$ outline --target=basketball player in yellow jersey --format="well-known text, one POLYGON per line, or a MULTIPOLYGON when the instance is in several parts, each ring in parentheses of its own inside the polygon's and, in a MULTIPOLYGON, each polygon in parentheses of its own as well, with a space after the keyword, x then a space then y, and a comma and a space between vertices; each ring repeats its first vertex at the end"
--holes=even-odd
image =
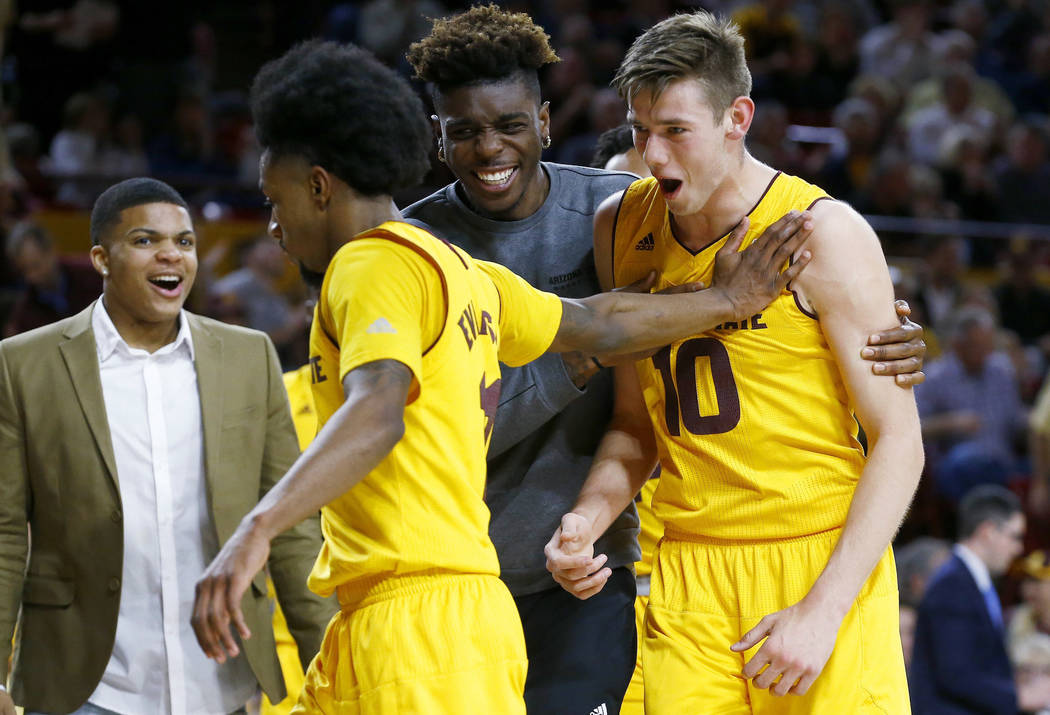
POLYGON ((817 188, 762 164, 748 154, 743 143, 754 113, 742 40, 735 26, 705 12, 670 17, 644 33, 629 50, 614 82, 628 102, 636 146, 653 174, 605 203, 595 218, 596 263, 605 286, 622 285, 655 268, 660 286, 706 279, 729 232, 747 227, 746 243, 786 210, 807 210, 813 215, 812 264, 767 309, 669 344, 630 370, 618 370, 615 415, 578 502, 547 546, 549 565, 562 585, 584 598, 599 590, 608 575, 592 554, 593 539, 643 484, 658 456, 663 471, 652 504, 666 531, 656 553, 642 648, 646 713, 907 713, 909 706, 897 621, 897 593, 890 544, 916 487, 923 459, 915 404, 911 392, 865 369, 860 354, 870 333, 894 323, 891 282, 877 238, 861 217, 817 188), (867 456, 858 441, 854 414, 868 436, 867 456))
POLYGON ((315 41, 299 45, 261 69, 252 87, 253 120, 262 151, 260 187, 272 205, 269 231, 322 287, 311 333, 312 385, 321 431, 288 473, 246 517, 199 581, 192 623, 204 652, 220 661, 239 652, 230 622, 242 639, 250 637, 239 609, 242 595, 264 562, 272 537, 321 508, 325 541, 309 580, 314 591, 337 594, 342 609, 330 622, 321 650, 310 665, 295 713, 524 713, 525 645, 515 606, 500 578, 484 504, 485 454, 500 389, 499 361, 518 366, 551 349, 604 356, 657 348, 673 339, 760 311, 800 271, 806 257, 781 273, 781 268, 807 237, 806 218, 796 214, 779 221, 752 248, 736 253, 742 233, 722 252, 711 290, 671 296, 607 294, 574 301, 538 291, 502 267, 481 262, 401 219, 391 195, 417 182, 427 168, 430 134, 421 103, 406 82, 359 48, 315 41))

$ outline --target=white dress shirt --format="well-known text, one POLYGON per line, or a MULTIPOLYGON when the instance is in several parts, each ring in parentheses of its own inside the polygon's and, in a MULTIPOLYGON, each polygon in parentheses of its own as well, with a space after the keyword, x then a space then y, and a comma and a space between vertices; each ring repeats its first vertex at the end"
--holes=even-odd
POLYGON ((964 545, 960 543, 956 543, 953 548, 954 554, 960 558, 971 574, 979 590, 983 593, 993 585, 989 570, 984 562, 974 552, 964 545))
POLYGON ((209 509, 204 472, 201 406, 194 363, 194 347, 184 312, 176 340, 153 353, 131 347, 121 338, 100 299, 95 305, 92 321, 99 361, 102 388, 118 476, 123 515, 124 549, 120 606, 113 651, 99 685, 89 699, 89 703, 118 713, 172 715, 221 715, 241 708, 256 690, 256 681, 243 655, 221 665, 207 658, 199 647, 190 624, 196 581, 218 550, 217 537, 209 509))

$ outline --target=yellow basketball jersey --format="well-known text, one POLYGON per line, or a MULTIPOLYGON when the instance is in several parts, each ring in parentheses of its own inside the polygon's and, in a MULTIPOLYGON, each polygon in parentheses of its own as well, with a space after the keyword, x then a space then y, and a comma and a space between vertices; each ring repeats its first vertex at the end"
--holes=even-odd
POLYGON ((293 421, 301 451, 305 450, 312 441, 317 431, 317 418, 313 400, 311 378, 313 371, 312 366, 308 363, 298 368, 284 373, 283 378, 291 409, 293 421))
POLYGON ((550 346, 561 320, 561 303, 556 296, 538 291, 503 267, 474 260, 464 252, 407 223, 389 222, 355 237, 338 251, 326 272, 311 332, 312 383, 319 424, 323 425, 344 402, 342 379, 351 369, 376 360, 397 360, 412 370, 414 381, 404 413, 405 435, 381 463, 358 484, 322 509, 322 527, 326 539, 309 580, 311 589, 326 595, 339 586, 365 590, 387 577, 411 574, 464 573, 499 575, 499 564, 488 534, 489 513, 483 501, 486 451, 500 392, 500 361, 516 366, 534 360, 550 346))
MULTIPOLYGON (((738 323, 731 322, 667 346, 635 366, 657 439, 662 472, 653 502, 655 516, 663 523, 669 536, 740 540, 793 538, 842 526, 864 461, 857 428, 840 374, 817 320, 803 310, 792 293, 785 290, 767 309, 738 323)), ((676 240, 666 204, 654 178, 633 183, 625 192, 615 223, 613 248, 615 285, 626 285, 656 269, 660 277, 655 290, 696 280, 711 284, 715 256, 726 236, 694 253, 676 240)), ((778 173, 751 212, 745 247, 790 209, 803 210, 827 196, 821 189, 794 177, 778 173)))

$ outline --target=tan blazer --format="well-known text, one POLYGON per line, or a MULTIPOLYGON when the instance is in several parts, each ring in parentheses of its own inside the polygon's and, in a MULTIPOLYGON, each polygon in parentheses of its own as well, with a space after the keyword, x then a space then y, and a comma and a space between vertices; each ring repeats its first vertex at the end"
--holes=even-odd
MULTIPOLYGON (((20 633, 11 680, 14 701, 30 710, 64 713, 83 705, 99 682, 113 649, 121 588, 123 548, 122 508, 91 320, 91 307, 70 318, 0 342, 0 683, 6 678, 12 635, 21 606, 20 633)), ((264 334, 189 314, 202 411, 206 488, 219 543, 227 541, 242 518, 283 474, 299 452, 275 350, 264 334)), ((325 627, 336 605, 309 592, 305 581, 322 542, 317 518, 304 522, 273 541, 269 569, 304 668, 318 651, 325 627)), ((253 635, 242 649, 263 690, 274 703, 284 698, 285 690, 274 645, 264 573, 259 573, 243 600, 243 611, 253 635)))

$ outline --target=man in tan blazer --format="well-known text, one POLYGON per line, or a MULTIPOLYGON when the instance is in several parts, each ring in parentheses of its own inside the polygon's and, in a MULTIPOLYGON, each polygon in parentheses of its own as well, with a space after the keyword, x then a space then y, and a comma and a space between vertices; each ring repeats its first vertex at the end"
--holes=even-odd
MULTIPOLYGON (((99 198, 92 215, 92 261, 104 280, 103 298, 76 316, 0 342, 0 685, 5 684, 13 630, 18 619, 20 635, 8 692, 0 691, 0 715, 14 712, 13 701, 30 711, 63 712, 237 713, 259 685, 275 703, 285 695, 273 641, 264 572, 257 575, 242 604, 254 637, 244 643, 243 656, 220 665, 203 657, 189 628, 194 582, 243 517, 285 472, 299 452, 275 350, 264 334, 219 323, 181 310, 196 273, 195 235, 185 202, 170 186, 150 179, 132 179, 110 188, 99 198)), ((267 563, 305 669, 317 651, 334 605, 309 592, 305 582, 321 544, 318 519, 310 519, 274 541, 267 563)))

